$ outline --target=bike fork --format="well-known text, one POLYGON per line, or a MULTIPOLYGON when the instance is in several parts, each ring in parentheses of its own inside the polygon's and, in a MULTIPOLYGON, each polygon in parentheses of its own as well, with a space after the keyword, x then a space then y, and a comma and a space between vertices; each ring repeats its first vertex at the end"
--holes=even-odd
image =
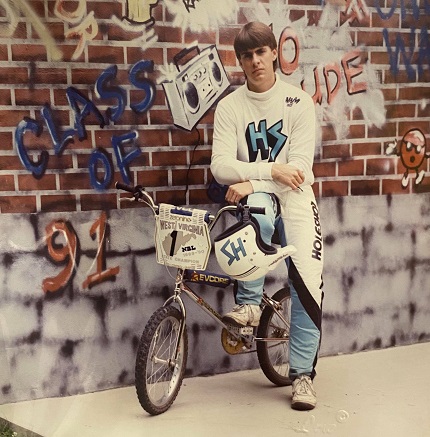
POLYGON ((176 366, 180 350, 180 341, 184 333, 186 322, 186 309, 181 297, 180 296, 181 291, 180 286, 181 280, 180 282, 176 281, 174 291, 174 295, 168 298, 165 302, 163 306, 166 306, 173 302, 177 303, 179 307, 180 311, 182 315, 179 330, 179 334, 176 339, 175 350, 174 356, 171 360, 173 366, 176 366))

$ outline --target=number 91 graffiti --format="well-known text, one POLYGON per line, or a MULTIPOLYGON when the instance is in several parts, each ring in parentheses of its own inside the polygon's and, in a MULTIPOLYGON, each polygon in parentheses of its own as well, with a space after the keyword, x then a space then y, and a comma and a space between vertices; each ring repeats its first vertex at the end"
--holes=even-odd
MULTIPOLYGON (((42 287, 44 292, 56 292, 62 289, 72 280, 77 268, 77 259, 78 237, 70 223, 63 220, 56 220, 47 225, 46 230, 46 238, 48 253, 52 260, 57 264, 66 264, 62 271, 56 276, 47 278, 43 280, 42 287), (64 244, 60 245, 55 240, 61 235, 63 236, 64 244)), ((91 238, 94 239, 98 236, 98 246, 96 256, 96 271, 88 275, 82 285, 84 289, 89 288, 104 281, 114 279, 119 272, 119 266, 111 268, 106 268, 105 249, 106 223, 106 215, 103 211, 101 215, 92 225, 90 231, 91 238)))

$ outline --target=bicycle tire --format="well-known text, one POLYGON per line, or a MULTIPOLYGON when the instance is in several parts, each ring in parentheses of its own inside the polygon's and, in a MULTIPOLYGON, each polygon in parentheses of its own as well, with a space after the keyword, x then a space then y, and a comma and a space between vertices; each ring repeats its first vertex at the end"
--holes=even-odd
POLYGON ((178 309, 170 305, 156 310, 151 317, 145 327, 138 346, 135 369, 135 384, 138 400, 143 409, 151 415, 158 415, 168 410, 178 395, 185 373, 188 351, 188 339, 186 325, 180 343, 179 355, 175 365, 171 361, 174 357, 176 343, 179 332, 182 315, 178 309))
POLYGON ((259 326, 257 332, 257 337, 262 338, 281 338, 280 342, 270 341, 257 341, 257 354, 259 363, 262 370, 266 377, 273 383, 278 386, 290 386, 292 382, 288 375, 289 369, 289 346, 290 324, 290 313, 291 297, 289 288, 284 288, 279 290, 273 295, 272 299, 282 304, 282 308, 281 312, 287 323, 282 320, 270 306, 266 306, 262 313, 259 326))

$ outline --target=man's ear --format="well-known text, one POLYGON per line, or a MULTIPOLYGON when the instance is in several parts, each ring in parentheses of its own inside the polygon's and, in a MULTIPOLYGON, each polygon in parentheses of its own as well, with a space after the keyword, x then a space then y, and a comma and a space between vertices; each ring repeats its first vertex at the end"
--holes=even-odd
POLYGON ((274 61, 278 58, 278 54, 277 49, 273 49, 272 52, 273 58, 272 56, 272 61, 274 61))

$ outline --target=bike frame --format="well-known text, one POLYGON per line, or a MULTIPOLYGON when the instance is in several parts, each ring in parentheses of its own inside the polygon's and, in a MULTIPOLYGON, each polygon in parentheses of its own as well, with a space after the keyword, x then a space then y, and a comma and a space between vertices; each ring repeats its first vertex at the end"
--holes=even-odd
MULTIPOLYGON (((176 342, 174 361, 178 359, 180 340, 184 332, 186 321, 186 307, 181 296, 182 292, 191 299, 191 300, 231 335, 237 339, 241 339, 249 348, 255 341, 277 342, 290 340, 285 338, 266 338, 258 337, 253 334, 241 334, 234 331, 230 325, 226 324, 222 321, 222 316, 209 304, 189 287, 184 281, 185 269, 178 269, 175 283, 174 294, 166 300, 163 306, 170 305, 173 301, 178 305, 183 317, 180 324, 180 332, 176 342)), ((288 326, 289 324, 280 311, 281 305, 276 301, 271 298, 265 293, 263 293, 263 299, 264 305, 271 307, 281 320, 288 326)), ((210 282, 205 285, 214 286, 210 282)), ((217 276, 215 273, 211 276, 217 276)))

